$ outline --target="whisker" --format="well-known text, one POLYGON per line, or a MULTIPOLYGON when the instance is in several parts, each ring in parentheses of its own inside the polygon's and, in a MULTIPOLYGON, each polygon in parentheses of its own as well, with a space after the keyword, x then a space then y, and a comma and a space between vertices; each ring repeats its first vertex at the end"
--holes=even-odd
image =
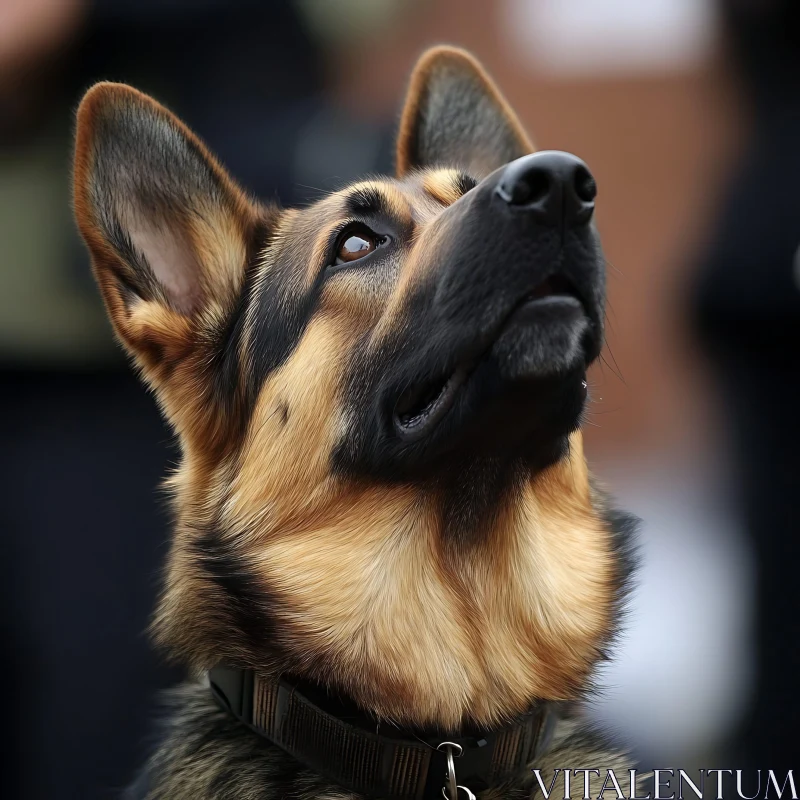
POLYGON ((333 189, 324 189, 320 187, 313 186, 300 183, 295 183, 295 187, 296 186, 318 192, 323 197, 331 196, 336 193, 337 190, 333 189))
MULTIPOLYGON (((621 371, 611 348, 607 343, 606 347, 612 360, 614 364, 615 369, 611 369, 623 384, 623 385, 628 386, 622 375, 621 371)), ((604 362, 605 360, 604 356, 601 353, 601 358, 604 362)), ((609 369, 611 366, 609 363, 609 369)))
POLYGON ((610 260, 606 258, 605 261, 606 266, 608 267, 615 273, 619 276, 624 278, 627 276, 623 272, 616 267, 610 260))

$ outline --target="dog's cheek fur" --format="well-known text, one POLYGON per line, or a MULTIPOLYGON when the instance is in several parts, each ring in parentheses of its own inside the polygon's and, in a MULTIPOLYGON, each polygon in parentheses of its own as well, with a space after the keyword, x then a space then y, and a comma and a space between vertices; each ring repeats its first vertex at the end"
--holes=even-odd
POLYGON ((238 453, 208 474, 197 470, 194 460, 186 458, 171 484, 177 498, 177 524, 167 571, 166 589, 154 623, 157 640, 178 656, 204 668, 225 657, 267 670, 276 660, 265 651, 278 651, 281 639, 292 635, 282 627, 281 607, 271 586, 264 580, 263 545, 272 536, 318 525, 317 515, 326 513, 326 502, 344 488, 337 486, 329 472, 328 459, 332 441, 338 434, 337 390, 341 361, 347 354, 351 334, 336 318, 322 314, 312 320, 290 358, 267 378, 255 403, 249 425, 238 453))
POLYGON ((260 536, 268 537, 277 525, 289 532, 294 525, 316 525, 308 515, 327 511, 314 498, 347 488, 335 488, 329 464, 332 441, 341 434, 344 410, 340 391, 341 373, 356 344, 374 321, 387 282, 375 279, 364 290, 357 271, 324 283, 320 281, 329 229, 340 220, 335 196, 306 213, 285 211, 271 233, 269 250, 253 262, 245 292, 246 302, 229 337, 237 347, 248 403, 246 432, 229 452, 217 456, 211 451, 184 450, 183 461, 168 486, 175 498, 176 529, 167 569, 167 585, 153 625, 157 640, 177 658, 206 667, 225 657, 267 670, 277 662, 255 639, 271 642, 270 651, 281 651, 280 603, 254 563, 259 553, 242 544, 260 536))

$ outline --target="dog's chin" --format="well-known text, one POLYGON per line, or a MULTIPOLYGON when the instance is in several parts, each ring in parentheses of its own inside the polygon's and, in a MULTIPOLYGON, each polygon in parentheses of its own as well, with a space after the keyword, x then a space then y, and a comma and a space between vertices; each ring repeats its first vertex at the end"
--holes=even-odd
POLYGON ((392 423, 398 437, 412 451, 432 464, 450 468, 454 460, 471 455, 521 457, 535 464, 545 464, 559 457, 569 434, 578 427, 586 399, 585 371, 599 349, 593 326, 579 301, 571 296, 551 296, 522 304, 509 319, 500 335, 486 354, 473 366, 461 365, 443 380, 433 381, 428 385, 409 389, 393 404, 392 423))
POLYGON ((489 352, 488 360, 495 364, 500 382, 513 390, 516 384, 567 378, 577 370, 584 372, 595 356, 596 345, 593 327, 580 301, 571 296, 556 295, 534 300, 520 306, 509 319, 503 331, 489 352))

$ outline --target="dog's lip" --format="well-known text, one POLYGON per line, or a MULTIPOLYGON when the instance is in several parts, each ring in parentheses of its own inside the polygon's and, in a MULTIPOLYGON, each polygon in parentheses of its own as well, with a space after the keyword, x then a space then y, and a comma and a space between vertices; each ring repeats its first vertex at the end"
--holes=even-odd
POLYGON ((538 284, 534 289, 524 296, 518 305, 547 305, 562 302, 583 304, 572 282, 562 275, 556 274, 548 277, 538 284))
POLYGON ((562 275, 550 275, 538 284, 514 305, 498 327, 497 332, 489 338, 487 345, 477 357, 462 362, 455 370, 439 379, 409 387, 400 394, 394 407, 392 417, 395 430, 400 437, 409 442, 419 440, 441 423, 454 404, 459 391, 468 380, 475 366, 503 333, 517 313, 523 308, 564 305, 585 309, 584 304, 572 283, 562 275))
POLYGON ((400 395, 394 409, 393 418, 395 428, 399 435, 408 441, 418 440, 441 421, 453 405, 458 391, 466 380, 470 372, 466 367, 459 367, 445 379, 409 388, 400 395))

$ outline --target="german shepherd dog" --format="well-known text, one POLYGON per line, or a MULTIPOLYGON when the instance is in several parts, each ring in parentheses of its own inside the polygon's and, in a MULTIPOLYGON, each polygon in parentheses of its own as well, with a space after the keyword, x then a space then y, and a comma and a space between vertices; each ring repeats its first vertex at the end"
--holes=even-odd
MULTIPOLYGON (((174 534, 153 629, 156 642, 188 668, 194 679, 175 692, 155 752, 131 793, 150 800, 396 798, 527 797, 550 788, 563 797, 565 769, 629 770, 628 757, 585 728, 579 706, 617 628, 629 569, 629 519, 612 508, 589 477, 579 428, 587 400, 586 370, 602 350, 604 314, 604 261, 593 219, 596 184, 583 161, 557 150, 536 153, 515 115, 479 64, 463 51, 441 46, 424 54, 413 72, 396 142, 396 176, 365 179, 297 210, 256 203, 239 188, 194 134, 158 102, 128 86, 101 82, 88 91, 77 113, 74 208, 113 327, 178 436, 181 461, 167 483, 174 500, 174 534)), ((583 780, 576 777, 566 795, 583 796, 583 780)))

